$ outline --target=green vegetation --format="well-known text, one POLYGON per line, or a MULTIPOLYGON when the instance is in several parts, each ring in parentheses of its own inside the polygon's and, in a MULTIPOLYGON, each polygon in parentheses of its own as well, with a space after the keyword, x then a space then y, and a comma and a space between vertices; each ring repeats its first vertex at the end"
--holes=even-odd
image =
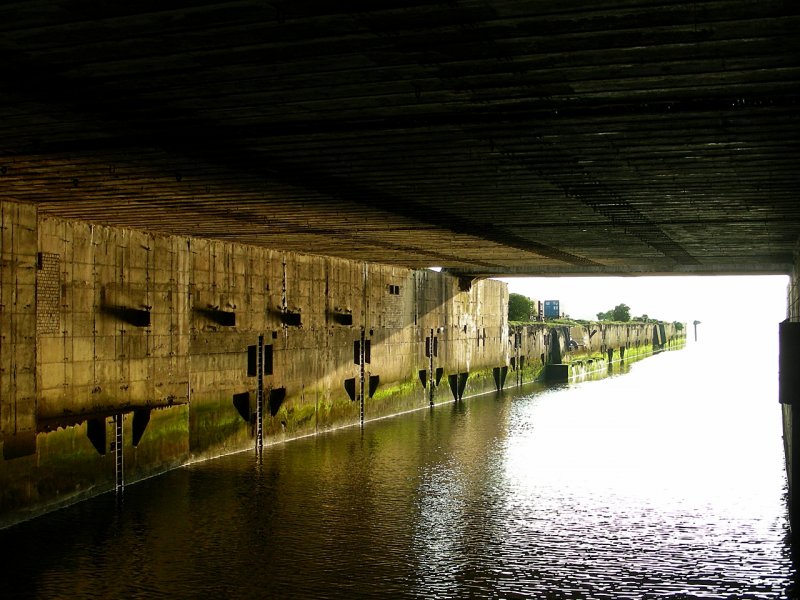
POLYGON ((406 380, 389 385, 380 385, 371 399, 375 402, 399 395, 412 397, 420 395, 420 381, 413 379, 406 380))
POLYGON ((627 322, 631 321, 630 308, 625 303, 619 304, 609 311, 597 313, 598 320, 601 321, 627 322))
POLYGON ((509 293, 508 314, 508 321, 528 321, 531 319, 532 303, 531 299, 523 295, 515 293, 509 293))
MULTIPOLYGON (((509 293, 508 322, 519 325, 537 323, 537 315, 533 313, 538 311, 533 300, 523 295, 515 293, 509 293)), ((661 323, 660 319, 650 317, 646 314, 631 317, 630 307, 624 303, 620 303, 610 310, 597 313, 597 321, 607 323, 661 323)), ((590 321, 582 319, 573 319, 567 315, 560 318, 546 320, 549 325, 559 325, 574 326, 579 325, 588 326, 590 321)), ((683 323, 676 321, 672 323, 677 331, 682 331, 684 327, 683 323)))
POLYGON ((573 326, 582 325, 587 326, 589 323, 589 321, 577 319, 573 319, 567 316, 562 318, 554 319, 550 319, 546 322, 552 325, 560 325, 573 326))

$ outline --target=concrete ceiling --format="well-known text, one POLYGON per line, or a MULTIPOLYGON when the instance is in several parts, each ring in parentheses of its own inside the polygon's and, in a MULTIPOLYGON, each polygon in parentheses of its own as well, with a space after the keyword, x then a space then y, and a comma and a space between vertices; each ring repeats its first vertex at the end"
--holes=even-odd
POLYGON ((38 203, 42 213, 171 233, 204 236, 285 249, 417 267, 438 265, 471 275, 565 273, 735 273, 788 271, 800 232, 800 2, 789 0, 669 2, 665 0, 349 1, 226 1, 141 0, 130 2, 27 0, 0 6, 0 198, 38 203))

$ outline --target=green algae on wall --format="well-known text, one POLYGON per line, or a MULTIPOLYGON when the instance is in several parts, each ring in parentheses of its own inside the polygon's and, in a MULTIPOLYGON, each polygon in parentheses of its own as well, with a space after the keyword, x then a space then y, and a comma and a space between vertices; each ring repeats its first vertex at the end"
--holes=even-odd
MULTIPOLYGON (((9 390, 9 378, 0 374, 0 402, 6 458, 0 463, 1 517, 14 505, 41 509, 67 498, 70 478, 80 491, 107 489, 115 482, 111 451, 102 456, 86 441, 86 425, 69 433, 38 434, 27 456, 11 453, 12 415, 35 432, 38 421, 70 414, 78 419, 101 413, 122 415, 129 482, 187 462, 254 447, 256 376, 248 360, 260 339, 270 360, 263 365, 264 431, 266 444, 361 422, 361 415, 358 388, 363 376, 365 382, 363 416, 367 420, 453 400, 449 377, 463 385, 463 397, 496 389, 495 373, 505 373, 505 388, 538 378, 544 364, 547 337, 553 329, 567 336, 578 325, 507 325, 507 285, 495 280, 474 281, 469 287, 448 274, 280 251, 222 241, 163 235, 37 216, 32 206, 19 222, 7 221, 31 242, 1 266, 4 276, 12 263, 32 284, 21 291, 1 277, 3 298, 22 292, 40 308, 18 320, 30 334, 30 343, 0 347, 4 365, 32 384, 25 390, 9 390), (150 420, 136 449, 132 447, 132 410, 149 411, 150 420), (370 398, 369 379, 380 382, 370 398), (440 373, 438 386, 428 379, 440 373), (31 467, 43 463, 49 471, 31 467)), ((623 325, 609 325, 586 337, 587 351, 604 353, 607 347, 644 342, 646 336, 623 325)))

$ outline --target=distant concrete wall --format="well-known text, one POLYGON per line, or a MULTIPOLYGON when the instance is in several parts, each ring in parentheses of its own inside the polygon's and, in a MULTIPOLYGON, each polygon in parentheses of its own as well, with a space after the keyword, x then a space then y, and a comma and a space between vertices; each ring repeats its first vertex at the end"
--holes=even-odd
POLYGON ((362 378, 358 348, 369 348, 363 368, 365 380, 364 417, 370 419, 453 399, 453 390, 467 395, 494 388, 492 372, 508 364, 506 284, 483 280, 462 291, 457 279, 446 274, 291 253, 204 239, 167 236, 37 216, 35 207, 2 201, 2 263, 0 363, 0 417, 4 458, 0 465, 0 525, 115 487, 115 416, 122 422, 124 471, 128 483, 190 461, 253 447, 257 379, 248 375, 248 350, 263 334, 271 364, 264 378, 266 400, 264 425, 267 443, 360 422, 361 406, 345 382, 362 378))
POLYGON ((511 325, 509 335, 509 363, 513 382, 521 383, 537 379, 544 365, 552 360, 549 355, 551 336, 556 336, 561 358, 566 364, 582 364, 587 360, 617 360, 635 354, 650 353, 685 341, 685 330, 678 330, 673 323, 632 323, 628 324, 610 323, 589 323, 585 325, 559 325, 544 322, 525 325, 511 325))
POLYGON ((285 252, 204 239, 161 235, 53 218, 37 218, 36 207, 0 200, 0 281, 0 419, 3 459, 0 463, 0 526, 115 487, 121 480, 127 484, 188 462, 255 447, 257 378, 248 374, 248 348, 264 340, 264 431, 267 444, 367 420, 537 379, 553 339, 567 361, 602 353, 609 360, 623 348, 652 347, 657 326, 591 324, 587 327, 538 325, 507 327, 508 294, 506 284, 488 279, 468 284, 447 274, 285 252), (124 473, 116 477, 121 454, 124 473))

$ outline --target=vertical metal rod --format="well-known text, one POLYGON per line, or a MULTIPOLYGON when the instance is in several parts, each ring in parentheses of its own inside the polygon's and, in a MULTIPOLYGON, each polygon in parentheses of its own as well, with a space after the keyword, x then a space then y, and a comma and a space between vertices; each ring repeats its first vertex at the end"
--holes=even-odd
POLYGON ((430 329, 430 336, 429 359, 429 402, 431 407, 434 406, 434 390, 436 383, 435 383, 434 360, 434 329, 430 329))
POLYGON ((263 447, 263 417, 264 395, 263 375, 264 367, 264 335, 260 334, 258 339, 257 358, 257 391, 256 414, 256 450, 260 453, 263 447))
POLYGON ((123 414, 119 413, 114 416, 115 432, 115 441, 114 445, 115 457, 115 491, 120 495, 124 488, 124 459, 123 428, 123 414))
POLYGON ((360 352, 359 356, 360 372, 359 400, 360 416, 360 423, 363 429, 365 415, 365 386, 366 334, 366 330, 369 326, 371 321, 370 316, 370 296, 368 292, 369 274, 369 267, 368 263, 364 263, 363 270, 362 284, 363 296, 363 317, 360 340, 360 352))
POLYGON ((366 334, 365 327, 362 325, 361 332, 359 355, 360 381, 359 390, 360 422, 363 427, 365 416, 365 358, 366 334))

